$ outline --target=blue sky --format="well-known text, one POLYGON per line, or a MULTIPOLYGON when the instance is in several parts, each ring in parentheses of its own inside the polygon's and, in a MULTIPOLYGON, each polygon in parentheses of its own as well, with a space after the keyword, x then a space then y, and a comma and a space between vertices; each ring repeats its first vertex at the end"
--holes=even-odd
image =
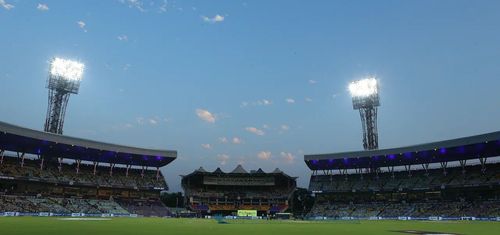
POLYGON ((180 191, 180 176, 201 166, 213 171, 217 166, 229 172, 240 162, 247 169, 263 168, 266 172, 278 167, 291 175, 299 177, 299 186, 307 186, 310 172, 303 162, 303 154, 362 150, 359 114, 353 110, 347 88, 349 81, 373 75, 380 79, 381 103, 379 110, 379 140, 381 148, 409 145, 494 131, 498 130, 500 113, 500 1, 494 1, 252 1, 133 1, 127 0, 44 1, 0 0, 0 82, 2 121, 42 130, 47 104, 46 80, 49 60, 55 56, 81 60, 86 66, 80 92, 70 98, 65 123, 65 134, 115 143, 145 147, 178 150, 179 158, 163 170, 173 191, 180 191))

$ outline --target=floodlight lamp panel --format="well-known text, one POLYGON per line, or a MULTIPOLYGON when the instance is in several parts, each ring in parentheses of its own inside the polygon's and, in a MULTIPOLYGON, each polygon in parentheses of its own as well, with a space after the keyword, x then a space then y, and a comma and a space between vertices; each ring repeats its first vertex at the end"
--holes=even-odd
POLYGON ((84 65, 84 64, 77 61, 69 60, 55 57, 51 62, 50 67, 50 72, 51 76, 58 77, 68 81, 78 82, 81 81, 83 75, 84 65))
POLYGON ((348 87, 350 93, 352 97, 357 98, 355 97, 359 97, 359 98, 372 96, 378 94, 378 81, 373 77, 369 78, 367 78, 351 82, 348 87))

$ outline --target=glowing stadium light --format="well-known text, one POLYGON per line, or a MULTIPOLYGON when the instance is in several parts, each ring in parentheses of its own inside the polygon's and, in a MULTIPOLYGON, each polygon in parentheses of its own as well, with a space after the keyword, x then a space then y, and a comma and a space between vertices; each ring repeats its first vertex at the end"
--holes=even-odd
POLYGON ((379 148, 378 147, 377 114, 377 107, 380 106, 378 84, 378 80, 373 77, 367 78, 351 82, 348 86, 349 91, 351 95, 353 104, 353 109, 359 110, 360 115, 362 124, 363 134, 363 146, 365 150, 371 150, 379 148))
POLYGON ((83 73, 84 68, 84 64, 76 61, 68 60, 56 57, 51 61, 50 68, 50 72, 51 76, 58 77, 59 77, 66 80, 75 81, 81 81, 83 73))
POLYGON ((351 82, 348 87, 352 97, 366 97, 377 94, 378 92, 378 83, 376 79, 372 77, 373 78, 368 78, 356 81, 351 82))
POLYGON ((84 68, 84 64, 77 61, 55 57, 50 62, 49 74, 46 87, 48 88, 49 92, 48 102, 49 101, 44 129, 47 132, 62 134, 64 120, 66 109, 70 94, 78 94, 81 80, 82 80, 84 68))

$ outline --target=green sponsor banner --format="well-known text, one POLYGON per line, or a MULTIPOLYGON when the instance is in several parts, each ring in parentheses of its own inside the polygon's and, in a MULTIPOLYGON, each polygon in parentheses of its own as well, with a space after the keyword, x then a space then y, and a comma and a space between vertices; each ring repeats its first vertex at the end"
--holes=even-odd
POLYGON ((237 212, 237 216, 244 217, 256 217, 257 215, 257 210, 238 210, 237 212))

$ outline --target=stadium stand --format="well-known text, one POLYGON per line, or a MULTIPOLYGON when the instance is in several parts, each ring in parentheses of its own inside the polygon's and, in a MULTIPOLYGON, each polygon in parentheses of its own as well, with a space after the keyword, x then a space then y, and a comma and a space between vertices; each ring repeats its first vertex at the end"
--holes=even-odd
POLYGON ((144 216, 169 216, 169 210, 160 202, 160 191, 168 190, 168 186, 159 168, 175 159, 176 151, 150 150, 104 143, 36 131, 0 122, 0 212, 39 213, 70 214, 74 213, 87 214, 108 214, 121 215, 136 214, 144 216))
POLYGON ((232 172, 225 173, 219 168, 212 172, 208 172, 201 167, 188 175, 182 177, 182 186, 190 209, 204 215, 207 214, 233 214, 238 210, 257 210, 259 215, 268 214, 272 214, 285 211, 288 207, 288 203, 296 186, 296 178, 288 176, 280 170, 276 169, 272 172, 266 173, 260 169, 248 172, 239 164, 232 172))
POLYGON ((312 155, 305 155, 306 164, 313 172, 310 179, 309 190, 316 194, 316 201, 308 216, 312 218, 372 218, 376 217, 389 218, 409 217, 416 218, 442 217, 447 218, 461 218, 468 217, 489 218, 500 217, 500 163, 494 160, 500 153, 500 131, 487 134, 401 148, 330 154, 312 155))

